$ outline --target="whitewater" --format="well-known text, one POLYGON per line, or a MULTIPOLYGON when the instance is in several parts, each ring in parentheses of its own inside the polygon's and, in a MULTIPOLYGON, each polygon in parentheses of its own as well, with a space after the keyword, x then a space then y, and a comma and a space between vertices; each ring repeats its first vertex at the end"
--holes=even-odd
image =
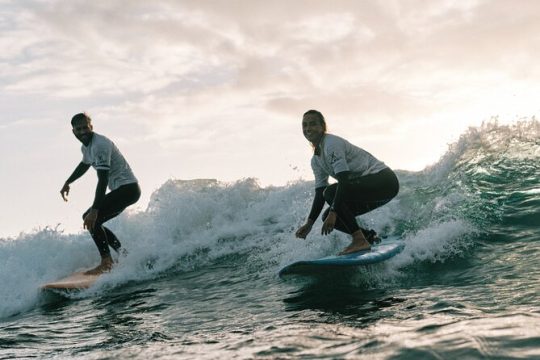
POLYGON ((128 250, 111 273, 102 276, 94 287, 80 292, 59 294, 40 290, 40 285, 96 264, 99 256, 87 233, 67 234, 53 227, 0 239, 0 359, 28 358, 134 359, 215 359, 219 358, 254 359, 338 358, 411 359, 540 359, 540 263, 540 122, 532 117, 505 126, 493 120, 466 131, 436 163, 418 172, 396 170, 401 186, 399 195, 388 204, 357 219, 382 235, 399 236, 406 244, 403 252, 387 262, 358 269, 342 276, 283 280, 276 275, 283 266, 298 260, 334 254, 348 243, 348 236, 335 232, 328 236, 320 236, 320 220, 306 240, 295 239, 294 233, 307 217, 313 196, 313 181, 298 180, 283 186, 260 187, 256 179, 248 178, 229 183, 208 179, 186 181, 169 179, 153 194, 145 211, 128 211, 108 223, 128 250))

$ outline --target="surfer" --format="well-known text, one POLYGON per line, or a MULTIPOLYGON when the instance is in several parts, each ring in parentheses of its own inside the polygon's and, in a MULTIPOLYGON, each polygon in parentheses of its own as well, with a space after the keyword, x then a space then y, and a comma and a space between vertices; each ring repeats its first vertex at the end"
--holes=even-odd
POLYGON ((325 118, 318 110, 309 110, 303 115, 302 128, 304 136, 312 145, 314 152, 311 161, 311 165, 315 178, 315 195, 311 209, 306 222, 296 232, 296 237, 305 239, 311 230, 314 223, 324 207, 325 201, 330 205, 323 214, 322 234, 326 235, 332 232, 334 228, 352 236, 352 241, 346 248, 341 251, 340 255, 371 249, 371 244, 380 241, 375 231, 361 228, 357 223, 355 217, 366 213, 387 203, 396 196, 399 190, 399 183, 397 177, 391 169, 368 152, 352 144, 340 137, 327 133, 325 118), (328 181, 329 175, 336 179, 337 183, 329 185, 328 181))
POLYGON ((90 117, 84 113, 74 115, 71 121, 73 134, 82 144, 81 149, 83 156, 82 160, 64 184, 60 191, 62 197, 66 202, 70 189, 70 184, 81 177, 91 166, 96 169, 98 178, 93 204, 83 215, 83 227, 89 231, 97 247, 101 257, 101 263, 96 267, 86 272, 86 274, 98 274, 112 270, 113 262, 109 247, 113 248, 116 252, 120 252, 121 243, 112 231, 103 225, 103 223, 117 216, 127 207, 137 202, 141 195, 141 191, 137 180, 128 164, 114 143, 106 137, 94 132, 90 117), (111 191, 106 194, 107 185, 111 191))

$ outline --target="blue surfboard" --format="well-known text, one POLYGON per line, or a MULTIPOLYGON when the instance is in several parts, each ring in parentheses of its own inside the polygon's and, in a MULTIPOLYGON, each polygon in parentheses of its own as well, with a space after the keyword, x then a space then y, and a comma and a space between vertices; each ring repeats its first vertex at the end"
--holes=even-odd
POLYGON ((279 271, 279 276, 282 277, 286 275, 307 275, 321 273, 321 271, 336 269, 343 269, 349 267, 368 265, 381 262, 391 258, 401 252, 405 246, 403 241, 393 239, 391 240, 383 240, 382 243, 372 246, 371 250, 357 252, 345 255, 334 255, 312 260, 306 260, 298 261, 286 266, 279 271))

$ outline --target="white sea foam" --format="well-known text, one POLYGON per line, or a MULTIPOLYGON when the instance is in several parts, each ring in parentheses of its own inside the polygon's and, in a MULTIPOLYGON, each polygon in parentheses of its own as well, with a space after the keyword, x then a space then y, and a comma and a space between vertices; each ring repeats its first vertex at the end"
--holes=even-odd
POLYGON ((51 229, 46 229, 30 234, 22 234, 18 238, 0 241, 0 293, 0 318, 15 314, 35 306, 38 302, 40 291, 40 286, 45 283, 56 279, 80 268, 89 267, 95 259, 90 256, 94 251, 95 246, 80 235, 65 235, 51 229))
MULTIPOLYGON (((252 178, 230 184, 207 181, 169 181, 155 193, 147 210, 139 213, 127 213, 109 222, 108 226, 117 234, 130 253, 122 258, 113 272, 103 276, 93 288, 72 296, 90 296, 131 280, 140 281, 157 277, 165 272, 183 271, 203 267, 224 256, 233 255, 247 255, 249 260, 246 265, 273 277, 281 266, 296 260, 324 256, 336 252, 347 244, 349 236, 335 232, 329 236, 320 235, 321 222, 317 222, 307 240, 295 239, 294 232, 303 222, 309 209, 312 197, 312 182, 296 182, 283 187, 262 188, 252 178)), ((39 286, 83 268, 88 268, 98 263, 98 253, 88 234, 66 235, 51 229, 47 229, 35 233, 22 235, 17 238, 0 242, 0 284, 0 317, 5 317, 36 306, 42 299, 39 286)), ((397 264, 404 264, 416 260, 437 260, 449 255, 451 240, 466 228, 457 221, 431 227, 407 238, 407 249, 397 264)), ((362 217, 361 221, 377 231, 392 233, 400 221, 413 215, 402 209, 402 202, 398 199, 362 217)))
POLYGON ((450 258, 462 255, 472 244, 470 240, 470 235, 476 233, 477 229, 467 222, 463 220, 453 220, 444 222, 432 224, 428 227, 420 230, 416 234, 411 234, 404 238, 406 246, 402 253, 399 254, 392 263, 393 267, 401 268, 412 264, 419 261, 424 262, 443 262, 450 258))
MULTIPOLYGON (((305 221, 313 196, 313 182, 299 181, 280 187, 261 188, 254 179, 245 179, 234 183, 220 183, 214 180, 198 180, 192 181, 170 180, 154 193, 147 210, 140 212, 127 212, 107 223, 129 251, 112 273, 103 276, 94 289, 84 292, 79 296, 90 296, 131 280, 139 281, 154 278, 162 274, 204 267, 223 256, 240 255, 248 258, 246 265, 273 277, 281 267, 293 261, 329 255, 336 252, 348 243, 349 236, 335 232, 328 236, 321 236, 319 220, 306 240, 295 239, 294 232, 305 221)), ((493 124, 470 130, 442 157, 440 162, 419 173, 400 172, 401 190, 397 198, 381 208, 360 217, 360 222, 382 234, 401 235, 406 243, 405 250, 381 268, 387 276, 402 273, 409 266, 419 262, 443 262, 466 253, 472 242, 469 235, 477 231, 467 215, 469 208, 461 206, 483 201, 476 194, 461 190, 458 176, 453 176, 460 162, 473 163, 483 156, 486 148, 491 150, 508 140, 515 139, 503 150, 503 156, 538 158, 538 120, 534 120, 513 126, 498 127, 493 124), (526 144, 528 151, 521 151, 526 144)), ((8 239, 0 239, 0 318, 30 309, 43 301, 39 286, 83 268, 88 268, 98 263, 98 254, 93 242, 86 233, 69 235, 50 228, 8 239)), ((483 169, 481 160, 477 165, 483 169)))

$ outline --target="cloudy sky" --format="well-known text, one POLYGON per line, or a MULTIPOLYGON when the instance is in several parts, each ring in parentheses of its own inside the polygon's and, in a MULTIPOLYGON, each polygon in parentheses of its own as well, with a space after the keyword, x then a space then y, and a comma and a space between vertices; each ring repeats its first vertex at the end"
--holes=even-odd
POLYGON ((301 132, 301 114, 312 107, 325 113, 330 131, 366 149, 395 169, 419 170, 436 161, 464 130, 496 115, 503 122, 540 113, 540 0, 390 0, 372 1, 282 0, 266 1, 250 0, 60 1, 0 0, 0 236, 9 236, 38 227, 59 225, 68 232, 81 230, 80 213, 91 204, 96 178, 92 170, 73 186, 69 203, 62 202, 58 190, 80 160, 80 143, 72 136, 69 121, 73 114, 84 111, 92 115, 95 130, 114 140, 131 164, 145 192, 138 206, 143 210, 151 193, 168 179, 214 178, 226 182, 248 177, 258 178, 262 186, 282 185, 294 179, 312 179, 309 166, 310 149, 301 132))

